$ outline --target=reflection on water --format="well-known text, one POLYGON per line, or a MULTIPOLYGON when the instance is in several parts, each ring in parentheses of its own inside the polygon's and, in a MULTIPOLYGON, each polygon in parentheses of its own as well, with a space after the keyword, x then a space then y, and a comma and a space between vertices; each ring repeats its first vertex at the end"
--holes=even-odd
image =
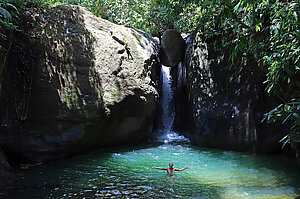
POLYGON ((283 163, 278 159, 269 157, 250 155, 226 151, 202 149, 191 146, 185 137, 171 133, 163 139, 159 139, 155 144, 149 143, 139 147, 111 149, 96 152, 67 160, 41 165, 24 171, 19 180, 17 188, 9 193, 9 198, 108 198, 232 198, 294 198, 299 195, 300 181, 299 166, 283 163), (173 176, 168 176, 164 171, 152 169, 151 166, 167 167, 169 162, 173 162, 175 168, 192 167, 187 170, 178 172, 173 176))

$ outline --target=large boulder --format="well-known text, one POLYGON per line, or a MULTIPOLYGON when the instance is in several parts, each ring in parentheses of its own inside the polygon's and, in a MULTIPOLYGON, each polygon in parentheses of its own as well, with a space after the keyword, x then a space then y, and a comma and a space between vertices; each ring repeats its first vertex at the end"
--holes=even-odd
POLYGON ((188 135, 193 143, 200 146, 230 149, 239 151, 262 152, 273 152, 281 149, 281 143, 277 142, 287 133, 288 129, 280 124, 270 125, 261 122, 264 114, 277 105, 278 99, 270 97, 266 92, 263 82, 265 78, 265 73, 257 66, 253 57, 247 57, 248 61, 245 65, 243 59, 240 55, 236 58, 238 64, 233 64, 231 60, 231 54, 234 46, 223 47, 222 39, 229 36, 218 37, 218 36, 208 39, 203 39, 199 32, 193 38, 191 43, 187 47, 185 62, 187 76, 187 89, 189 112, 190 130, 188 135))
POLYGON ((185 41, 180 34, 180 33, 173 29, 167 29, 163 34, 161 40, 162 51, 161 60, 163 65, 168 66, 174 67, 175 66, 181 61, 184 59, 186 44, 185 46, 185 41))
POLYGON ((106 20, 96 17, 82 7, 76 6, 58 6, 50 8, 21 8, 20 15, 22 32, 16 32, 9 55, 0 98, 1 131, 2 143, 6 149, 36 162, 60 158, 96 148, 115 145, 137 143, 145 139, 152 127, 158 98, 157 89, 160 70, 158 55, 159 46, 150 36, 141 31, 112 23, 106 20))

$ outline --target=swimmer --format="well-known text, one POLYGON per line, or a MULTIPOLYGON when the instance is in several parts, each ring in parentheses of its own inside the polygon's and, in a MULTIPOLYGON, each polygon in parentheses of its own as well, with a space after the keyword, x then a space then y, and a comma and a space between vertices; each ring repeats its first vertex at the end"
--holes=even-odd
POLYGON ((174 173, 174 171, 182 171, 186 169, 190 169, 190 167, 186 167, 181 169, 173 168, 173 163, 169 163, 169 167, 167 168, 157 167, 153 166, 152 168, 163 170, 166 170, 168 174, 169 174, 173 175, 174 173))

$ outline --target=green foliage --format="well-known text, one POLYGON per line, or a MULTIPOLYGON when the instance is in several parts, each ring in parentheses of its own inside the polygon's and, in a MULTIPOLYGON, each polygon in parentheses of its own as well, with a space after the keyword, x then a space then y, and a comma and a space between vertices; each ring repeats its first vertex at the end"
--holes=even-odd
POLYGON ((192 18, 191 15, 192 6, 198 6, 201 1, 189 0, 152 0, 148 1, 142 0, 31 0, 37 5, 42 5, 45 3, 50 3, 55 5, 62 4, 80 5, 85 7, 97 16, 98 16, 116 23, 134 27, 140 29, 141 29, 154 35, 168 28, 175 28, 182 32, 188 31, 192 30, 196 23, 196 17, 192 18))
POLYGON ((7 32, 13 30, 18 30, 17 26, 14 22, 18 15, 18 10, 14 4, 17 3, 11 0, 0 0, 0 25, 1 23, 0 32, 0 39, 1 43, 0 46, 0 50, 5 50, 3 46, 2 45, 3 41, 7 40, 7 32))
POLYGON ((221 36, 222 33, 227 32, 232 38, 222 38, 224 45, 232 44, 232 39, 234 47, 232 54, 232 62, 235 62, 238 54, 242 57, 246 64, 254 59, 248 60, 249 57, 253 57, 262 71, 266 72, 266 91, 271 95, 277 95, 283 103, 265 115, 264 120, 270 122, 281 121, 284 123, 290 122, 292 127, 289 135, 284 138, 285 144, 290 143, 293 147, 295 142, 299 142, 300 127, 299 118, 299 107, 295 105, 300 103, 300 66, 299 62, 300 56, 300 50, 299 41, 300 34, 299 27, 300 23, 298 15, 299 13, 299 1, 289 0, 285 1, 273 0, 256 0, 252 1, 246 0, 224 0, 222 1, 215 0, 211 1, 202 1, 201 5, 194 5, 193 22, 195 21, 196 28, 203 34, 204 38, 210 38, 217 35, 221 36))
POLYGON ((277 107, 269 112, 269 113, 265 114, 263 121, 266 120, 270 123, 271 122, 282 121, 280 122, 285 123, 290 122, 292 125, 290 134, 289 134, 279 141, 284 142, 282 147, 283 147, 288 143, 290 143, 293 148, 295 146, 295 142, 300 142, 300 102, 292 98, 291 102, 285 104, 281 104, 277 107))
POLYGON ((238 37, 237 45, 243 45, 244 48, 236 48, 247 53, 251 52, 257 60, 261 67, 267 66, 268 70, 266 83, 267 85, 267 92, 275 94, 284 90, 282 86, 286 87, 286 85, 293 84, 292 80, 297 72, 299 74, 299 59, 300 55, 299 38, 299 20, 296 12, 299 11, 299 4, 295 1, 285 1, 284 3, 280 1, 271 2, 267 0, 263 0, 256 3, 246 3, 249 1, 239 1, 235 7, 235 11, 241 19, 239 26, 238 37))
POLYGON ((289 135, 282 140, 284 144, 289 143, 294 147, 294 142, 300 142, 299 136, 300 132, 299 111, 300 113, 300 85, 300 66, 299 61, 300 55, 299 36, 299 27, 300 23, 298 15, 299 13, 299 1, 292 0, 283 2, 278 0, 274 1, 265 0, 259 1, 253 1, 239 0, 235 1, 234 11, 239 19, 238 28, 235 32, 237 36, 236 47, 233 57, 239 52, 251 54, 255 57, 260 67, 267 72, 265 84, 266 84, 266 91, 270 94, 274 94, 281 98, 283 103, 265 115, 264 119, 270 122, 281 121, 284 123, 291 122, 292 127, 289 135))

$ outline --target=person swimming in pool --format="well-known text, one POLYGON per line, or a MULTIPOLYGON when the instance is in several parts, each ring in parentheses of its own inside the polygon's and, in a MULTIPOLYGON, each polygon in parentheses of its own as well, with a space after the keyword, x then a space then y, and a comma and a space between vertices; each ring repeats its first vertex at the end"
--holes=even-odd
POLYGON ((163 170, 166 170, 168 174, 169 174, 173 175, 175 171, 182 171, 186 169, 190 169, 190 167, 184 167, 186 168, 178 169, 173 167, 173 163, 169 163, 169 167, 167 168, 157 167, 153 166, 152 168, 163 170))

